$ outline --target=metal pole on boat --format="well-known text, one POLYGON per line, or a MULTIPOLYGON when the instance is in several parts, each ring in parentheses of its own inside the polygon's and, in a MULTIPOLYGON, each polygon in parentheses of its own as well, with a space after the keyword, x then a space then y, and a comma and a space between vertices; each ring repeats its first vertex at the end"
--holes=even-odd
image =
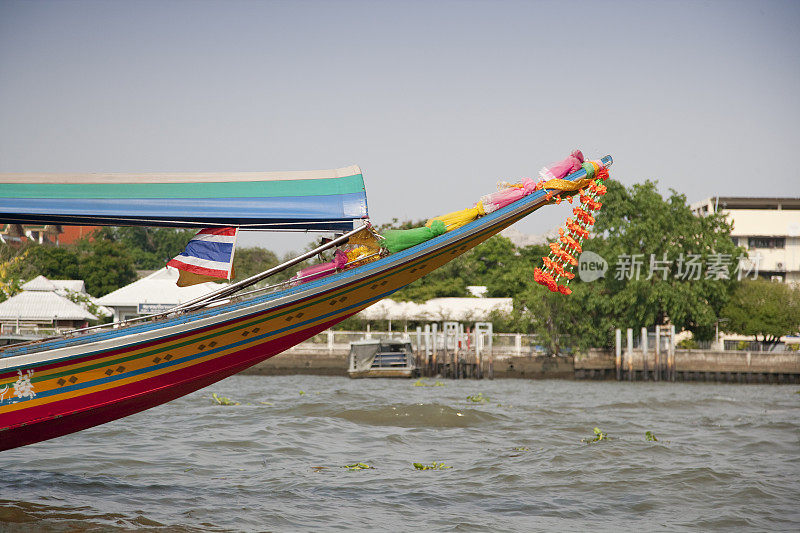
POLYGON ((318 247, 295 258, 255 275, 197 298, 187 301, 172 308, 163 314, 167 314, 181 310, 190 310, 196 308, 202 307, 207 304, 211 300, 227 297, 240 290, 256 283, 288 268, 304 261, 347 240, 352 236, 368 227, 366 223, 358 228, 342 235, 318 247))

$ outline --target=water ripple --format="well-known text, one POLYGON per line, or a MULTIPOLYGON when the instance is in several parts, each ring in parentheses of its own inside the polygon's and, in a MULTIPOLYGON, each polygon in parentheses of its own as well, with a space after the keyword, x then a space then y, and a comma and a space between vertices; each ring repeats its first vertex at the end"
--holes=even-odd
POLYGON ((359 380, 303 376, 266 377, 237 376, 153 410, 76 434, 0 454, 0 531, 280 531, 341 530, 511 531, 668 529, 673 530, 797 530, 800 525, 799 396, 788 386, 499 380, 446 382, 439 387, 415 387, 407 380, 359 380), (412 464, 436 462, 452 468, 419 471, 412 464), (221 406, 211 398, 212 392, 240 403, 221 406), (345 464, 369 463, 371 470, 348 470, 345 464), (596 426, 611 439, 591 442, 596 426), (645 431, 654 433, 659 441, 646 441, 645 431))

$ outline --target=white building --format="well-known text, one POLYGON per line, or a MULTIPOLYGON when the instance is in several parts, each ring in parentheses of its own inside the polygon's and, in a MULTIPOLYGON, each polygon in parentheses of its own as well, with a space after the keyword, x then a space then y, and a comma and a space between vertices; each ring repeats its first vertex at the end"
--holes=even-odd
POLYGON ((39 276, 22 285, 23 290, 0 304, 0 332, 19 334, 53 334, 87 326, 90 321, 98 320, 101 315, 110 316, 110 311, 100 306, 94 308, 97 315, 88 311, 88 303, 94 301, 85 291, 84 280, 50 280, 43 276, 39 276), (76 293, 80 296, 75 303, 69 299, 70 293, 76 293))
POLYGON ((735 243, 747 249, 751 261, 762 277, 787 282, 800 283, 800 198, 720 197, 716 196, 691 204, 692 211, 699 216, 705 216, 717 212, 726 215, 733 226, 731 235, 735 243))
POLYGON ((113 321, 127 320, 139 316, 163 312, 175 306, 206 294, 225 285, 209 282, 186 287, 178 287, 176 283, 179 275, 178 270, 169 267, 165 267, 147 276, 108 294, 98 299, 98 303, 113 310, 113 321))
POLYGON ((510 313, 513 309, 513 298, 473 298, 445 297, 432 299, 420 304, 409 302, 397 302, 391 299, 382 299, 360 312, 357 316, 367 320, 441 321, 462 321, 471 322, 488 320, 493 312, 510 313))

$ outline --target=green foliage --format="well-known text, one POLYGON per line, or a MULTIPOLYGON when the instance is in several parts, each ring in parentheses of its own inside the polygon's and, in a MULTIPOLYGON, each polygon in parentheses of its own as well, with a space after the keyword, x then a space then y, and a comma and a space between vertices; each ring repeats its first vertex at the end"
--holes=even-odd
POLYGON ((435 383, 429 383, 420 379, 419 379, 411 386, 420 387, 437 387, 444 386, 444 383, 437 380, 435 383))
POLYGON ((607 434, 601 431, 598 427, 593 428, 594 437, 582 439, 582 442, 589 443, 589 444, 598 442, 606 440, 610 440, 607 434))
POLYGON ((465 268, 465 261, 464 257, 459 257, 437 269, 429 274, 394 293, 391 297, 398 301, 412 301, 421 303, 433 298, 446 297, 469 297, 467 288, 469 276, 465 268))
POLYGON ((196 230, 190 229, 158 228, 152 227, 104 227, 96 232, 94 236, 95 240, 105 240, 119 243, 128 251, 134 263, 135 269, 153 270, 162 268, 171 259, 182 252, 187 244, 196 233, 196 230))
POLYGON ((696 217, 689 208, 685 196, 672 191, 665 198, 659 193, 654 182, 649 181, 627 188, 610 179, 603 209, 598 213, 594 236, 582 247, 603 256, 610 264, 605 278, 584 284, 577 277, 570 285, 574 293, 568 297, 553 293, 533 282, 533 268, 541 265, 541 257, 548 254, 547 246, 515 247, 508 239, 496 236, 393 295, 395 299, 421 302, 435 297, 468 296, 467 285, 486 285, 490 297, 514 297, 514 311, 508 315, 495 314, 492 318, 495 330, 537 334, 549 353, 557 354, 574 349, 612 346, 614 327, 649 327, 671 323, 678 329, 692 330, 695 339, 706 340, 713 336, 715 322, 737 283, 733 271, 727 279, 706 279, 707 269, 701 270, 699 279, 683 279, 678 270, 677 258, 695 254, 706 267, 712 255, 723 254, 733 266, 744 251, 736 247, 730 239, 730 227, 723 216, 696 217), (619 275, 615 268, 622 255, 640 254, 641 268, 639 279, 619 275), (665 279, 657 270, 651 277, 649 269, 651 253, 656 260, 663 260, 665 253, 671 266, 665 279))
POLYGON ((722 254, 734 262, 743 251, 734 245, 730 237, 731 227, 724 217, 718 214, 702 217, 695 216, 689 208, 685 196, 671 189, 669 197, 663 198, 657 190, 655 182, 649 181, 626 188, 614 180, 609 180, 603 208, 598 215, 594 231, 598 236, 588 241, 583 248, 599 254, 610 263, 606 278, 590 283, 594 296, 608 299, 607 307, 617 327, 639 327, 666 324, 668 320, 679 330, 690 329, 698 340, 707 340, 713 336, 715 322, 736 284, 734 274, 728 279, 706 279, 707 270, 703 270, 699 279, 680 279, 677 261, 681 254, 687 259, 690 253, 698 255, 703 265, 708 265, 712 254, 722 254), (616 271, 615 266, 623 254, 641 254, 642 265, 640 279, 629 279, 616 271), (649 263, 651 254, 655 260, 663 260, 665 254, 671 265, 666 278, 657 270, 650 278, 649 263))
MULTIPOLYGON (((245 279, 277 265, 281 262, 275 253, 264 248, 257 247, 247 248, 237 249, 234 255, 234 268, 235 280, 240 280, 245 279)), ((270 278, 273 282, 279 279, 277 275, 275 278, 270 278)), ((288 278, 289 274, 285 274, 286 278, 281 278, 280 280, 288 278)))
POLYGON ((87 292, 97 297, 102 296, 130 283, 137 279, 136 273, 131 257, 122 243, 100 240, 93 241, 80 241, 77 247, 80 263, 78 278, 85 281, 87 292))
POLYGON ((21 291, 23 271, 25 267, 27 252, 23 251, 19 254, 13 248, 4 245, 0 252, 0 302, 4 301, 14 295, 21 291))
POLYGON ((234 401, 226 397, 219 396, 215 393, 212 393, 212 398, 218 405, 231 406, 236 405, 240 405, 240 402, 234 401))
MULTIPOLYGON (((88 293, 94 296, 102 296, 137 279, 133 261, 125 246, 118 242, 96 239, 94 240, 82 240, 73 245, 60 247, 30 243, 18 253, 24 254, 25 260, 17 263, 12 274, 22 280, 29 280, 39 275, 43 275, 49 279, 84 279, 88 293)), ((5 246, 3 256, 12 253, 5 246)))
POLYGON ((645 440, 649 442, 657 442, 658 440, 654 434, 650 431, 646 431, 645 436, 645 440))
POLYGON ((89 295, 79 292, 67 290, 65 296, 69 300, 83 307, 92 314, 99 318, 96 323, 101 323, 110 322, 112 317, 104 315, 100 310, 100 306, 94 303, 89 295))
POLYGON ((470 395, 466 397, 467 400, 474 403, 487 403, 491 400, 488 397, 484 396, 482 392, 477 393, 479 394, 474 395, 470 395))
POLYGON ((448 466, 443 462, 434 462, 430 464, 426 464, 415 462, 414 461, 413 465, 415 469, 420 470, 441 470, 454 468, 452 466, 448 466))
POLYGON ((722 316, 728 320, 721 324, 726 331, 754 337, 756 341, 760 340, 770 343, 777 343, 780 337, 800 331, 800 289, 794 288, 786 284, 762 280, 745 280, 737 287, 731 299, 722 311, 722 316))
POLYGON ((540 246, 519 249, 507 238, 500 236, 494 236, 475 248, 454 259, 431 273, 395 293, 392 298, 399 301, 408 301, 423 302, 433 298, 444 297, 469 297, 467 285, 483 285, 487 287, 487 297, 514 297, 531 284, 535 258, 546 255, 544 247, 540 246))
POLYGON ((349 471, 354 471, 370 469, 374 469, 374 467, 362 462, 357 462, 359 463, 348 464, 350 465, 345 465, 341 468, 345 468, 349 471))
POLYGON ((692 338, 686 338, 677 343, 677 347, 683 349, 697 349, 699 346, 698 342, 692 338))
POLYGON ((568 347, 577 347, 581 349, 604 346, 607 342, 605 332, 613 326, 606 299, 598 298, 590 286, 577 284, 573 288, 573 294, 567 297, 561 294, 554 293, 539 285, 531 283, 529 287, 515 298, 512 319, 520 332, 537 334, 540 343, 552 354, 560 354, 568 347))
POLYGON ((80 255, 75 246, 60 247, 31 244, 26 247, 28 258, 26 276, 29 280, 39 275, 43 275, 49 279, 80 279, 80 255))
MULTIPOLYGON (((660 195, 654 182, 649 181, 626 188, 613 180, 607 180, 608 193, 604 198, 604 206, 597 216, 594 237, 584 242, 583 249, 599 254, 609 263, 605 278, 586 283, 581 282, 578 275, 570 285, 573 294, 568 297, 553 293, 525 278, 523 287, 515 293, 514 311, 502 327, 537 334, 550 353, 559 354, 567 347, 582 349, 612 346, 614 327, 649 327, 671 323, 679 329, 690 329, 697 339, 704 340, 713 336, 715 322, 736 284, 735 279, 705 279, 707 271, 702 271, 699 279, 682 279, 677 270, 677 258, 695 253, 706 266, 711 254, 725 254, 733 263, 741 252, 730 239, 730 227, 722 216, 696 217, 689 209, 685 197, 672 190, 666 199, 660 195), (638 254, 642 264, 639 277, 622 275, 616 268, 619 258, 638 254), (650 255, 656 260, 663 260, 665 253, 670 266, 667 276, 657 271, 650 277, 650 255)), ((532 261, 541 266, 541 258, 532 261)))

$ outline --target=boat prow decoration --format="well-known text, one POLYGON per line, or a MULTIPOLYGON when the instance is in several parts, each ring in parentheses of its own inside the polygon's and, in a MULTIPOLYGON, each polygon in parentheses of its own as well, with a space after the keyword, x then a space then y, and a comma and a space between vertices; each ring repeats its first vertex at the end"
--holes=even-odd
MULTIPOLYGON (((253 290, 235 296, 229 287, 175 311, 115 328, 89 330, 31 344, 11 346, 0 352, 0 450, 10 449, 78 431, 159 405, 225 378, 296 345, 352 315, 459 256, 554 199, 554 195, 565 189, 538 188, 510 203, 424 241, 391 254, 361 255, 361 262, 347 260, 348 268, 323 277, 296 280, 268 290, 253 290)), ((66 223, 53 211, 34 214, 18 208, 15 221, 40 220, 46 215, 52 223, 66 223)), ((351 231, 332 241, 334 246, 352 238, 356 245, 361 228, 353 229, 353 220, 348 221, 351 231)), ((588 177, 585 168, 564 177, 565 188, 588 177)), ((263 219, 285 225, 296 221, 290 216, 277 221, 275 216, 262 213, 263 219)), ((68 219, 82 223, 90 211, 68 213, 68 219)), ((14 202, 1 201, 0 218, 8 215, 14 202)), ((329 217, 328 222, 340 230, 346 225, 342 218, 329 217)), ((26 192, 21 178, 16 181, 15 194, 26 192)), ((129 220, 118 213, 107 218, 116 222, 129 220)), ((608 155, 598 162, 604 169, 612 163, 608 155)), ((188 216, 182 218, 185 225, 202 224, 188 216)), ((8 179, 5 174, 0 196, 4 196, 8 179)), ((366 212, 366 198, 355 203, 366 212)))

